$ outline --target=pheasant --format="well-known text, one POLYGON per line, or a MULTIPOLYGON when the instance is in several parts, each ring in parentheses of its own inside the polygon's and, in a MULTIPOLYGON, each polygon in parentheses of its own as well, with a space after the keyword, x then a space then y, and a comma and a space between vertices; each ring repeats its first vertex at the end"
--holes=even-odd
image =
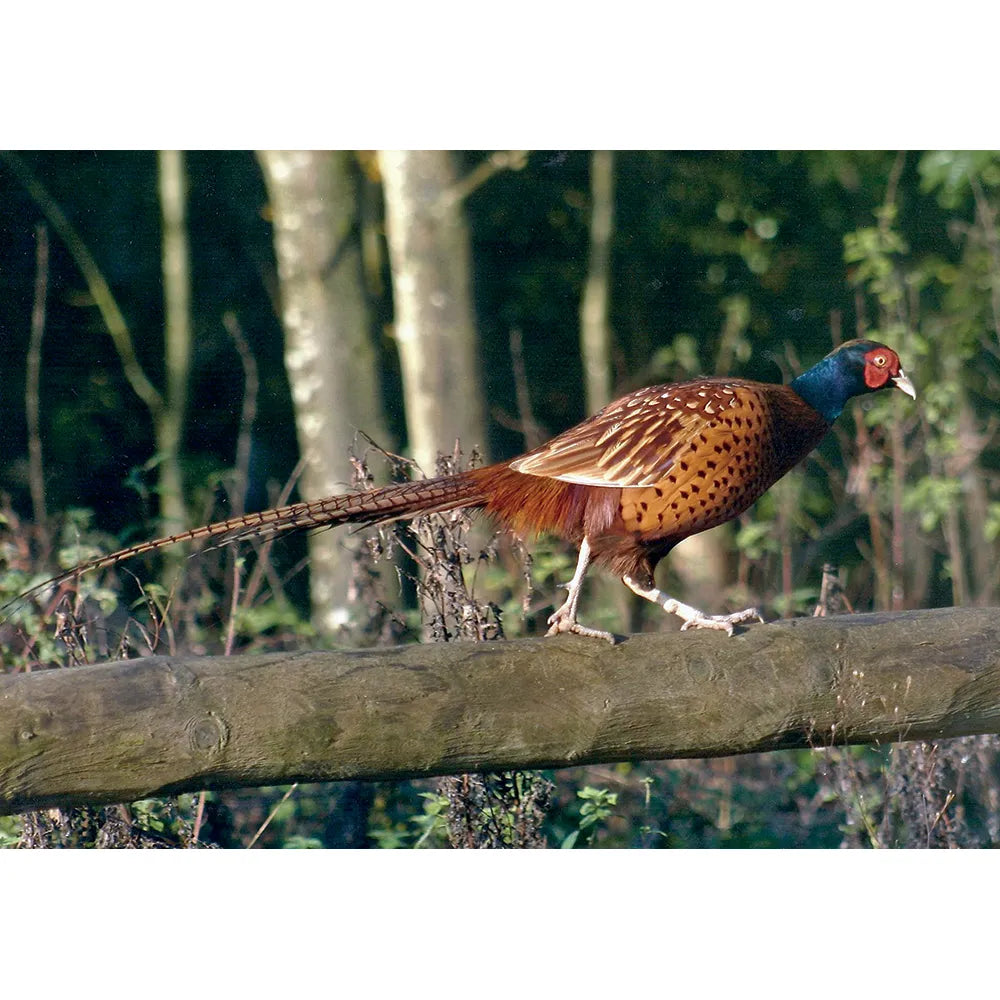
POLYGON ((82 564, 39 586, 48 586, 179 542, 215 539, 225 542, 348 523, 375 524, 461 508, 479 509, 509 529, 524 534, 548 532, 578 545, 579 556, 566 601, 548 618, 548 635, 570 632, 615 641, 610 633, 583 626, 576 619, 583 578, 592 562, 614 572, 631 591, 683 619, 682 629, 703 628, 733 633, 734 626, 762 618, 754 607, 728 615, 707 615, 662 593, 654 584, 655 567, 681 540, 737 517, 821 442, 850 398, 894 386, 915 399, 915 390, 893 349, 872 341, 854 340, 843 344, 786 386, 734 378, 710 377, 640 389, 609 404, 595 415, 518 458, 457 474, 324 498, 241 516, 131 546, 82 564))

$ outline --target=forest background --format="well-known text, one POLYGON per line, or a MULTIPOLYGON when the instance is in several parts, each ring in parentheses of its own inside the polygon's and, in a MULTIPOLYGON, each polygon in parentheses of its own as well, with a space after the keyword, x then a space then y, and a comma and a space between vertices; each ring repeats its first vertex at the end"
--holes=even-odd
MULTIPOLYGON (((309 497, 340 491, 370 472, 379 482, 400 469, 380 462, 358 431, 431 473, 440 451, 458 460, 511 457, 636 386, 714 372, 785 382, 845 338, 867 335, 895 346, 918 390, 918 407, 878 396, 854 405, 829 441, 735 524, 684 543, 664 570, 668 590, 714 611, 758 602, 769 616, 813 613, 824 564, 832 564, 848 610, 996 604, 1000 537, 996 429, 1000 343, 999 156, 973 152, 515 152, 409 156, 372 153, 27 153, 0 159, 0 327, 4 354, 0 390, 8 403, 0 448, 0 486, 8 497, 7 594, 23 589, 56 561, 275 502, 289 483, 309 497)), ((662 763, 501 778, 483 786, 484 813, 531 801, 526 841, 584 846, 994 844, 998 837, 997 741, 984 737, 894 749, 784 753, 737 760, 662 763)), ((306 541, 278 548, 260 563, 272 569, 238 618, 227 621, 228 567, 199 559, 185 600, 170 609, 178 640, 194 651, 462 637, 455 615, 419 606, 420 573, 404 564, 401 589, 383 537, 380 565, 359 562, 357 537, 329 532, 306 541), (378 581, 358 603, 359 571, 378 581)), ((454 843, 452 788, 409 783, 216 796, 138 810, 145 827, 184 841, 199 807, 202 842, 403 846, 454 843)), ((538 634, 573 555, 544 539, 524 553, 487 533, 463 542, 474 597, 486 608, 476 636, 538 634)), ((677 627, 606 584, 590 584, 587 621, 623 630, 677 627)), ((37 839, 87 839, 74 819, 64 829, 32 827, 37 839)), ((26 651, 38 666, 66 652, 40 639, 26 651)), ((177 573, 171 562, 137 571, 149 588, 153 572, 177 573)), ((101 579, 92 594, 111 606, 112 582, 101 579)))

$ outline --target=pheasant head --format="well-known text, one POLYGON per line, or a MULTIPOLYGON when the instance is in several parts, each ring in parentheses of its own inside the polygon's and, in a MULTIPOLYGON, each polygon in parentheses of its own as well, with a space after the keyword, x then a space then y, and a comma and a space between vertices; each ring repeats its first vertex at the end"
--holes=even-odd
POLYGON ((897 353, 885 346, 868 340, 853 340, 845 343, 790 383, 791 388, 830 423, 838 417, 849 399, 855 396, 877 391, 892 384, 913 398, 917 398, 914 386, 902 370, 897 353))

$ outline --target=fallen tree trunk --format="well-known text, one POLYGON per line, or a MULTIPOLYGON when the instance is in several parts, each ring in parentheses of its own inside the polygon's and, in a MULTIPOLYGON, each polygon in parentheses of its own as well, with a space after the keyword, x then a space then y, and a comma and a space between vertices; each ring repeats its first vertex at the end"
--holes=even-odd
POLYGON ((730 639, 719 633, 696 632, 633 636, 615 646, 574 636, 504 642, 441 644, 365 651, 288 653, 227 658, 159 657, 0 677, 0 814, 58 805, 118 802, 195 790, 343 779, 389 779, 478 771, 556 767, 597 762, 729 755, 784 748, 887 742, 1000 732, 1000 617, 997 610, 969 608, 795 620, 754 627, 730 639))

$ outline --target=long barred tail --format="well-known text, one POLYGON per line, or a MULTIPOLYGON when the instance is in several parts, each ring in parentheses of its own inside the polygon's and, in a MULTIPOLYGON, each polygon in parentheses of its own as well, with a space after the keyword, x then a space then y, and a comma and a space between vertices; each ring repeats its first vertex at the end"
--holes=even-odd
POLYGON ((243 515, 130 546, 80 564, 34 587, 18 597, 18 601, 83 574, 111 567, 128 559, 182 542, 212 540, 224 545, 248 538, 269 539, 281 534, 346 524, 374 524, 409 518, 425 513, 443 512, 463 507, 481 507, 487 502, 478 477, 470 472, 457 475, 396 484, 375 490, 344 494, 243 515))

